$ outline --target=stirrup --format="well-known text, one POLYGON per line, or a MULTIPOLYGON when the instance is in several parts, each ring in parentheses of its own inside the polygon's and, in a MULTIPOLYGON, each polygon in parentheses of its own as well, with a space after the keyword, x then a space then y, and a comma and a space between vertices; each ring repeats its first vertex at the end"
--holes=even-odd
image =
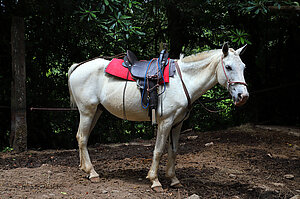
POLYGON ((157 125, 156 114, 156 109, 153 108, 151 111, 151 118, 152 124, 153 126, 157 125))

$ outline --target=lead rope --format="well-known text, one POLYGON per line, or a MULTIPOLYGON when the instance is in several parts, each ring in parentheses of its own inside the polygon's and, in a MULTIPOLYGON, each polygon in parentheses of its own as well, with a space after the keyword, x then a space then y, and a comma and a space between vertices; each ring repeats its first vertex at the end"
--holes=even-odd
POLYGON ((228 110, 229 106, 227 104, 226 108, 219 110, 212 110, 208 108, 201 102, 200 101, 198 98, 197 102, 207 111, 211 113, 216 113, 223 112, 228 110))

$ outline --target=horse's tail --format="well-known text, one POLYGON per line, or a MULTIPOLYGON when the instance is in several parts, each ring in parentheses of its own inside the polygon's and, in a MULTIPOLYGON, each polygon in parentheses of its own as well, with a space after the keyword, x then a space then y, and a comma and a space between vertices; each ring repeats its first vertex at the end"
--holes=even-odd
POLYGON ((77 68, 78 64, 74 64, 69 68, 68 73, 68 85, 70 97, 70 106, 73 108, 77 107, 76 106, 76 102, 73 95, 70 83, 70 76, 75 69, 77 68))

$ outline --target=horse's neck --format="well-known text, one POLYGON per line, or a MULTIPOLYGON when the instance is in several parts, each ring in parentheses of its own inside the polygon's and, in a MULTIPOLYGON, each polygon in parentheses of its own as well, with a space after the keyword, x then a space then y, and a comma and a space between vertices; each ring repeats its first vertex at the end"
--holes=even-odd
POLYGON ((214 60, 214 62, 212 57, 211 59, 207 60, 203 60, 192 62, 187 63, 183 62, 180 62, 180 66, 182 70, 184 81, 191 97, 192 102, 196 101, 199 97, 212 87, 217 84, 217 79, 216 72, 218 64, 218 62, 214 60))

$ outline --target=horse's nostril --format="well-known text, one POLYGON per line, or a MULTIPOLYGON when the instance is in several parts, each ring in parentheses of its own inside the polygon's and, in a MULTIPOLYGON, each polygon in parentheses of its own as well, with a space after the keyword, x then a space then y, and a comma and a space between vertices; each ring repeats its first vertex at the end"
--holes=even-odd
POLYGON ((241 99, 242 97, 242 93, 238 93, 238 98, 241 99))
POLYGON ((238 95, 238 99, 242 101, 243 100, 247 100, 249 96, 247 93, 238 93, 237 97, 238 95))

